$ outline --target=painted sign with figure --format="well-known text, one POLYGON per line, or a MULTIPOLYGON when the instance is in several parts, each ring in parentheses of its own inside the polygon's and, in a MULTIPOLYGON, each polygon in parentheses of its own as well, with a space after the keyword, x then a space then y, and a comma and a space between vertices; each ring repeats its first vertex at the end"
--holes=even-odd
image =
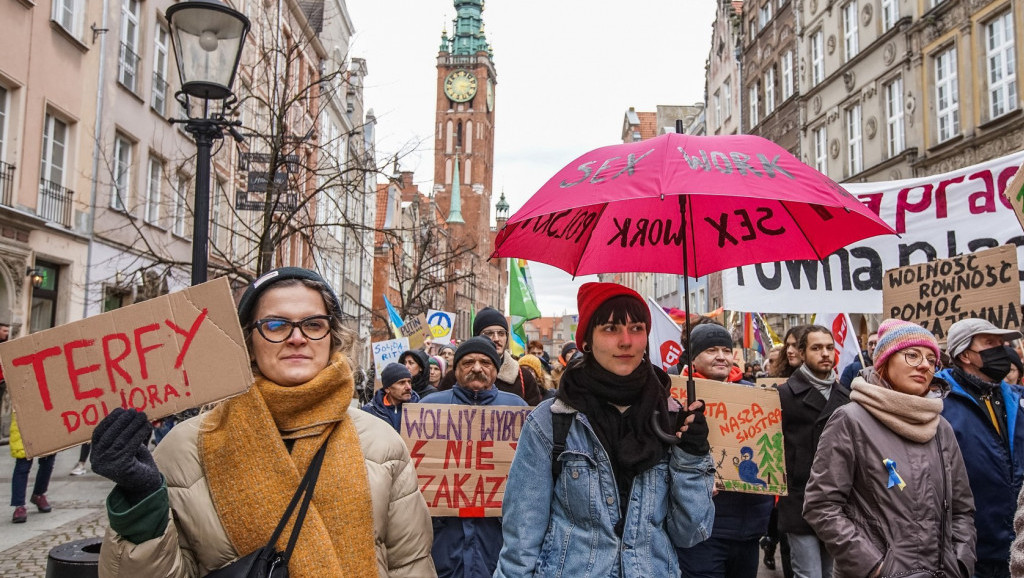
POLYGON ((224 277, 150 300, 0 344, 0 358, 28 457, 41 456, 88 441, 96 424, 116 407, 137 409, 153 420, 245 392, 254 380, 228 279, 224 277))
POLYGON ((449 344, 453 335, 455 314, 449 312, 437 310, 428 310, 426 318, 434 344, 441 345, 449 344))
MULTIPOLYGON (((716 468, 716 483, 724 490, 752 493, 787 495, 788 490, 781 423, 781 409, 778 391, 773 388, 740 385, 695 378, 697 392, 706 405, 705 414, 709 429, 709 441, 716 468)), ((685 405, 686 391, 686 378, 672 375, 671 395, 685 405)))
POLYGON ((477 406, 407 403, 402 406, 401 435, 407 444, 416 472, 420 489, 432 516, 485 517, 500 517, 507 476, 525 419, 534 408, 521 406, 477 406))

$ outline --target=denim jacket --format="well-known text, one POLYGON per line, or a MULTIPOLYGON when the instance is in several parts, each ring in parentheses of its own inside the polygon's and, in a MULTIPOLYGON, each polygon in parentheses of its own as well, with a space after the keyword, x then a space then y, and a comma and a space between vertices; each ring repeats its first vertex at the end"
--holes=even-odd
POLYGON ((558 399, 543 401, 525 421, 512 464, 503 501, 503 544, 494 578, 547 577, 587 577, 652 578, 658 576, 678 576, 679 570, 675 547, 690 547, 710 536, 714 517, 713 501, 714 465, 710 455, 692 456, 673 446, 660 463, 635 477, 620 539, 614 528, 620 519, 619 496, 608 455, 585 416, 558 399), (552 439, 552 413, 575 413, 560 460, 563 468, 557 482, 552 481, 551 463, 552 439))

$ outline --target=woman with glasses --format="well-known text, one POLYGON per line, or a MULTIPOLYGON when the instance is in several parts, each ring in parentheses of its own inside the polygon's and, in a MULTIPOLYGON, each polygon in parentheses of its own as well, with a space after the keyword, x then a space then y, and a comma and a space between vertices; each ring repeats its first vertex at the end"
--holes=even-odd
POLYGON ((940 414, 949 385, 934 375, 938 369, 939 349, 935 338, 925 329, 909 322, 889 319, 880 324, 873 367, 865 368, 853 382, 850 403, 837 410, 823 430, 807 487, 802 514, 835 558, 835 575, 865 578, 896 576, 915 578, 931 576, 968 577, 974 573, 975 556, 974 502, 962 456, 952 428, 940 414))
MULTIPOLYGON (((292 578, 330 576, 433 576, 431 522, 404 442, 386 422, 358 409, 350 409, 354 386, 347 353, 354 338, 342 325, 339 299, 319 274, 301 268, 281 268, 259 277, 243 294, 238 311, 256 380, 249 391, 176 426, 151 455, 147 447, 151 427, 144 413, 116 408, 93 432, 92 469, 117 483, 107 500, 110 527, 101 551, 100 576, 202 577, 266 545, 314 456, 324 447, 323 467, 287 569, 292 578)), ((291 525, 275 544, 280 552, 287 548, 291 525)))

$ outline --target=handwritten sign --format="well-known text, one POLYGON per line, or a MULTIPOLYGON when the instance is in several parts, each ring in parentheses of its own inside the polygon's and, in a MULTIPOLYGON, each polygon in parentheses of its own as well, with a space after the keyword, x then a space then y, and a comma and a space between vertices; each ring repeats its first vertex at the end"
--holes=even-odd
POLYGON ((1017 269, 1017 249, 1010 244, 999 247, 942 260, 887 270, 883 287, 883 314, 888 317, 903 319, 921 325, 943 340, 950 325, 961 319, 973 317, 998 319, 997 326, 1017 330, 1021 325, 1021 293, 1017 269))
MULTIPOLYGON (((781 406, 777 390, 758 386, 746 386, 695 378, 697 396, 706 403, 705 414, 709 428, 709 441, 716 468, 716 480, 728 491, 786 495, 788 490, 781 423, 781 406)), ((671 395, 685 405, 686 393, 686 378, 672 375, 671 395)))
POLYGON ((88 441, 96 424, 117 406, 145 411, 151 420, 245 392, 253 381, 251 367, 227 278, 222 278, 175 293, 0 344, 0 357, 28 457, 44 455, 88 441))
POLYGON ((407 403, 402 406, 403 413, 400 432, 408 447, 416 469, 420 488, 432 516, 485 517, 500 517, 507 476, 523 424, 533 407, 499 406, 477 406, 407 403))
POLYGON ((410 349, 409 339, 406 337, 402 338, 382 341, 372 343, 372 351, 377 379, 381 380, 381 373, 385 367, 389 364, 398 362, 399 358, 403 352, 410 349))
POLYGON ((786 382, 789 378, 781 377, 763 377, 761 378, 757 378, 756 381, 757 385, 761 387, 776 387, 786 382))
POLYGON ((1010 204, 1019 223, 1024 229, 1024 164, 1022 164, 1003 191, 1003 196, 1010 204))
POLYGON ((430 331, 425 314, 421 314, 415 317, 405 320, 404 325, 398 329, 402 336, 408 338, 410 349, 422 349, 426 339, 431 337, 430 331))
POLYGON ((430 333, 435 344, 442 345, 450 343, 453 334, 455 314, 449 312, 437 310, 428 310, 426 317, 430 333))

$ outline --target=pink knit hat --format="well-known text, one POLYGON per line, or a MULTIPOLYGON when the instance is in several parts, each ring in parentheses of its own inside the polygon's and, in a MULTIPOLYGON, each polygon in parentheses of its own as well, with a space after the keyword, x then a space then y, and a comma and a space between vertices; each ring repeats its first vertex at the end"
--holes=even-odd
POLYGON ((906 348, 919 346, 929 349, 939 358, 940 353, 936 338, 924 328, 914 323, 896 319, 887 319, 881 323, 877 331, 878 343, 874 351, 874 368, 879 371, 892 355, 906 348))

